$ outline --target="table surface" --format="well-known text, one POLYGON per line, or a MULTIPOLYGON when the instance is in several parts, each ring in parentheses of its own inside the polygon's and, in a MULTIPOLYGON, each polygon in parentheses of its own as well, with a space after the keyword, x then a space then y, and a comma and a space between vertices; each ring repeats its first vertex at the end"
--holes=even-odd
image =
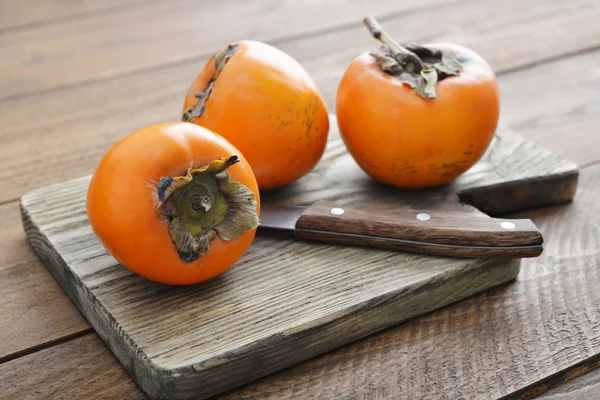
POLYGON ((555 399, 589 398, 600 391, 600 367, 600 146, 600 3, 594 0, 422 0, 418 2, 383 0, 367 5, 355 0, 256 1, 228 0, 214 1, 94 0, 3 0, 0 4, 0 262, 0 398, 56 397, 81 398, 146 398, 53 279, 27 244, 20 220, 18 198, 31 189, 91 173, 100 157, 112 143, 141 126, 179 118, 183 97, 191 81, 214 50, 232 40, 251 39, 272 43, 296 58, 314 76, 332 112, 338 80, 353 56, 377 46, 359 22, 365 14, 374 14, 399 41, 455 42, 477 50, 497 71, 502 95, 502 124, 578 163, 582 167, 578 191, 572 204, 524 212, 513 216, 532 218, 546 237, 546 250, 540 258, 524 260, 519 279, 224 394, 221 398, 332 398, 373 399, 545 397, 555 399))

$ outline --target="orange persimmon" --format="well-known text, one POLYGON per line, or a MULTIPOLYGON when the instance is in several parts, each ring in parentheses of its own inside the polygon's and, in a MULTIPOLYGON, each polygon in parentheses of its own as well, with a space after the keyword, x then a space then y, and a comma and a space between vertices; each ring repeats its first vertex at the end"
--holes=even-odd
POLYGON ((93 230, 109 252, 128 269, 154 281, 170 284, 191 284, 209 279, 225 271, 243 255, 253 240, 258 223, 259 195, 257 184, 251 168, 240 152, 224 138, 206 129, 193 124, 175 122, 153 125, 137 131, 117 142, 102 158, 92 178, 87 195, 87 214, 93 230))
POLYGON ((269 45, 253 41, 241 41, 229 45, 218 51, 207 63, 192 84, 187 94, 184 105, 183 120, 205 127, 223 136, 238 148, 245 155, 253 170, 261 190, 282 186, 297 180, 311 170, 321 157, 325 147, 329 127, 328 114, 321 95, 316 85, 304 68, 289 55, 269 45))
POLYGON ((350 153, 365 172, 378 181, 404 188, 420 188, 440 185, 448 182, 467 170, 484 154, 493 137, 499 117, 499 92, 494 72, 482 58, 472 51, 456 45, 442 44, 401 46, 384 33, 374 19, 368 18, 364 20, 373 36, 385 43, 380 50, 360 55, 348 67, 338 89, 336 110, 341 134, 350 153))

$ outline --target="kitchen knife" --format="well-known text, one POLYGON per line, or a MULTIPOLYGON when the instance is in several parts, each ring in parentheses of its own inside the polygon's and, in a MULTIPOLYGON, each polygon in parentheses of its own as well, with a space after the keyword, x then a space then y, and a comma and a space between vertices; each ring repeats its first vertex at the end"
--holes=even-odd
POLYGON ((266 204, 262 205, 260 214, 261 228, 273 228, 293 231, 298 239, 350 245, 366 246, 410 252, 446 256, 476 258, 514 258, 539 256, 543 249, 543 237, 533 222, 527 219, 514 220, 493 218, 483 214, 454 211, 419 211, 407 209, 393 210, 371 210, 339 206, 327 201, 319 201, 310 206, 296 207, 266 204))

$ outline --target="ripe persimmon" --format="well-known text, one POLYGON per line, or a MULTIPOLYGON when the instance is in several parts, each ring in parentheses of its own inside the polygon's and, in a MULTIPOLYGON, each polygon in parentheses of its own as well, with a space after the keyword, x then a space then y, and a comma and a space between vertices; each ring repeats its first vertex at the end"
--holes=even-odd
POLYGON ((367 18, 365 22, 374 37, 384 42, 381 50, 359 55, 348 67, 338 89, 336 109, 340 131, 347 148, 362 169, 376 180, 403 188, 420 188, 440 185, 448 182, 467 170, 484 154, 493 137, 499 119, 499 92, 494 72, 484 60, 471 50, 452 44, 409 45, 401 46, 381 30, 375 19, 367 18))
POLYGON ((206 280, 223 272, 238 260, 252 242, 258 225, 259 195, 257 184, 250 166, 239 151, 224 138, 206 129, 193 124, 176 122, 153 125, 139 130, 116 143, 102 158, 92 178, 87 195, 87 213, 92 228, 105 247, 118 261, 131 270, 151 280, 169 284, 190 284, 206 280))
POLYGON ((297 180, 311 170, 321 157, 325 147, 329 127, 328 114, 322 97, 316 85, 304 68, 289 55, 269 45, 253 41, 241 41, 229 45, 218 51, 206 64, 189 89, 184 105, 183 120, 205 127, 223 136, 240 150, 251 165, 261 190, 282 186, 297 180))

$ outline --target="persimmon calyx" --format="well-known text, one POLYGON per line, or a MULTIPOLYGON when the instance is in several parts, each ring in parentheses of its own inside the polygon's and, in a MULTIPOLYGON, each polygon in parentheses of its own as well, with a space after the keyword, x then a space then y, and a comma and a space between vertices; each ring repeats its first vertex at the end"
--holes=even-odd
POLYGON ((393 76, 412 87, 416 93, 425 98, 430 99, 436 98, 436 83, 452 75, 460 75, 462 64, 456 55, 448 51, 434 50, 424 46, 414 44, 402 45, 398 43, 382 29, 378 22, 372 17, 365 17, 364 22, 372 36, 383 43, 382 47, 369 53, 375 59, 383 71, 393 76))
POLYGON ((239 161, 236 155, 228 158, 220 158, 203 167, 194 170, 190 169, 185 176, 175 177, 162 177, 157 188, 159 204, 156 210, 161 217, 169 221, 171 238, 181 259, 188 264, 210 251, 210 242, 218 237, 224 240, 234 240, 247 231, 257 228, 259 224, 256 199, 253 192, 241 183, 230 180, 230 175, 227 169, 239 161))
POLYGON ((215 65, 215 73, 209 81, 204 91, 197 93, 193 93, 197 100, 196 104, 192 107, 184 111, 182 117, 182 121, 189 122, 203 115, 205 110, 206 104, 213 89, 217 78, 222 71, 229 60, 237 51, 239 46, 236 44, 230 44, 215 55, 214 59, 215 65))

